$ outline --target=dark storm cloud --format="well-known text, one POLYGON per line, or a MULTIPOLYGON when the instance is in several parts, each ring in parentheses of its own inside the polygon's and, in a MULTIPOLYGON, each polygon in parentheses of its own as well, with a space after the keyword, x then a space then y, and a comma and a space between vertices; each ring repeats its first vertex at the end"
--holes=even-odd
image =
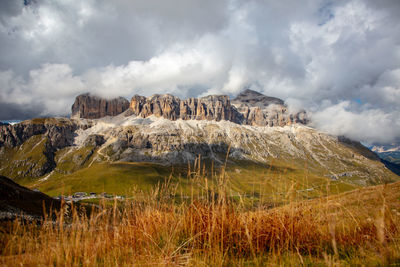
POLYGON ((16 118, 18 118, 18 120, 23 120, 27 119, 32 118, 32 114, 37 114, 41 112, 41 108, 39 106, 37 109, 33 109, 20 106, 16 104, 10 103, 4 103, 0 102, 0 121, 11 121, 15 119, 16 118))
POLYGON ((23 120, 27 119, 32 118, 32 114, 38 114, 42 111, 42 107, 40 106, 33 107, 31 106, 27 107, 13 103, 10 103, 4 102, 0 100, 0 122, 3 121, 10 121, 15 119, 16 118, 19 120, 23 120))
POLYGON ((0 17, 2 21, 2 23, 6 23, 5 19, 8 17, 11 17, 19 15, 22 11, 22 7, 23 9, 24 2, 18 1, 10 1, 4 0, 6 1, 0 1, 0 17))
POLYGON ((400 21, 400 2, 396 0, 368 1, 355 0, 343 1, 308 0, 304 1, 251 1, 246 0, 206 1, 165 0, 149 1, 104 0, 70 1, 36 0, 25 6, 23 1, 1 1, 0 6, 0 96, 3 103, 22 108, 20 114, 12 108, 7 116, 17 119, 30 110, 32 115, 67 114, 75 95, 87 91, 107 96, 121 95, 129 98, 134 94, 173 93, 181 97, 220 93, 235 95, 245 86, 287 100, 292 109, 305 108, 312 114, 314 126, 334 134, 343 134, 358 140, 373 142, 391 142, 400 138, 400 21))

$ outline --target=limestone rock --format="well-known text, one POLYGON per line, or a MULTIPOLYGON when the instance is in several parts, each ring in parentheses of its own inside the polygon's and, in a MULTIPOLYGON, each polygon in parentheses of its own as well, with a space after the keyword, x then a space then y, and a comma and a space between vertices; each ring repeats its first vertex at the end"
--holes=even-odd
POLYGON ((252 90, 247 89, 237 96, 231 103, 243 114, 243 123, 248 125, 259 126, 283 126, 297 123, 304 124, 308 123, 307 115, 305 111, 291 113, 288 109, 283 100, 273 97, 269 97, 252 90))
POLYGON ((0 126, 0 147, 4 146, 7 147, 14 147, 20 145, 25 141, 34 135, 45 134, 49 138, 50 146, 54 148, 62 148, 71 145, 74 137, 74 133, 80 126, 71 120, 63 118, 55 119, 57 118, 39 118, 21 122, 13 125, 4 125, 0 126))
POLYGON ((159 95, 157 94, 147 98, 143 96, 136 95, 131 98, 130 108, 133 114, 145 118, 152 115, 159 117, 163 117, 167 119, 174 120, 180 119, 187 120, 191 119, 200 120, 217 120, 215 121, 226 120, 241 123, 242 119, 242 116, 230 103, 229 97, 224 95, 215 95, 199 98, 190 98, 185 100, 181 100, 177 97, 168 94, 164 95, 159 95))
POLYGON ((129 108, 129 101, 122 97, 111 99, 107 99, 92 95, 87 93, 77 96, 73 105, 72 106, 72 118, 77 118, 96 119, 101 118, 107 116, 114 116, 119 114, 123 112, 129 108))
POLYGON ((307 115, 305 111, 293 113, 289 112, 288 108, 281 99, 266 96, 257 92, 250 90, 246 90, 240 94, 231 102, 228 96, 224 95, 212 95, 200 98, 190 98, 183 100, 169 94, 163 95, 154 95, 148 98, 142 96, 136 95, 131 99, 130 108, 130 114, 140 116, 144 118, 153 115, 172 120, 182 119, 187 120, 191 119, 198 120, 212 120, 219 121, 224 120, 246 125, 261 126, 281 126, 290 125, 295 123, 306 124, 308 123, 307 115))
MULTIPOLYGON (((12 161, 5 161, 3 167, 9 171, 10 177, 40 177, 52 171, 56 167, 55 156, 56 151, 65 147, 72 146, 76 135, 76 130, 80 129, 84 130, 90 127, 90 123, 86 124, 80 124, 76 121, 65 118, 39 118, 25 121, 12 125, 6 125, 0 126, 0 159, 8 154, 1 155, 2 152, 7 151, 18 157, 12 161), (26 150, 21 150, 22 146, 26 141, 35 136, 39 136, 33 144, 33 148, 26 150), (41 144, 32 156, 25 157, 25 155, 30 153, 38 144, 41 144)), ((91 137, 96 142, 101 142, 101 138, 91 137)))
POLYGON ((85 146, 99 147, 105 143, 104 136, 96 134, 92 134, 94 135, 89 135, 87 139, 85 140, 84 145, 85 146))
POLYGON ((134 115, 139 115, 144 118, 149 116, 154 115, 158 117, 163 117, 171 120, 175 120, 179 118, 180 110, 180 99, 170 94, 162 95, 156 94, 148 98, 143 96, 135 95, 131 100, 130 107, 134 115))

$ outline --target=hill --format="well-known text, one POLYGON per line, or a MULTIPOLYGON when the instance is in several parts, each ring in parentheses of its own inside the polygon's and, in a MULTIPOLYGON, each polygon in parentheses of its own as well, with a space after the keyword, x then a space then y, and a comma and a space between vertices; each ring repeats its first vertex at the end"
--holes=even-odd
POLYGON ((19 185, 8 178, 0 175, 0 220, 11 220, 17 217, 21 217, 28 220, 44 218, 44 216, 50 214, 50 210, 59 210, 61 206, 61 202, 50 197, 40 192, 31 190, 25 187, 19 185))

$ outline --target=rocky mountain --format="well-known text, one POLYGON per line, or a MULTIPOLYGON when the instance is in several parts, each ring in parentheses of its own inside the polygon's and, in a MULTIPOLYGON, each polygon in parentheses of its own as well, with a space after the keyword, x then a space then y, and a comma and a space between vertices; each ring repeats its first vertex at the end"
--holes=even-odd
POLYGON ((42 118, 40 119, 36 119, 24 121, 13 125, 7 124, 3 125, 0 129, 0 146, 13 147, 23 144, 26 140, 35 135, 44 134, 49 138, 49 145, 55 149, 64 147, 72 144, 74 132, 79 128, 78 124, 71 120, 63 118, 55 119, 57 118, 42 118))
POLYGON ((237 96, 232 102, 241 104, 239 103, 247 104, 250 106, 266 107, 270 105, 284 105, 284 101, 278 98, 266 96, 258 92, 248 89, 246 89, 237 96))
POLYGON ((218 121, 225 120, 238 123, 242 123, 243 119, 242 116, 230 103, 229 97, 224 95, 212 95, 200 98, 190 98, 185 100, 181 100, 174 96, 168 94, 166 95, 154 95, 148 98, 136 95, 131 100, 130 107, 133 114, 145 118, 152 115, 165 118, 171 120, 178 120, 176 119, 188 120, 192 119, 197 120, 213 120, 218 121))
POLYGON ((304 124, 308 124, 307 112, 303 111, 293 113, 289 112, 288 108, 281 99, 266 96, 254 91, 247 89, 236 97, 232 102, 237 109, 243 116, 243 120, 244 124, 256 126, 283 126, 297 123, 304 124))
POLYGON ((212 120, 219 121, 224 120, 246 125, 261 126, 282 126, 296 123, 307 124, 307 117, 304 111, 296 113, 290 113, 283 101, 277 98, 268 97, 251 90, 246 90, 236 97, 232 103, 227 95, 212 95, 200 98, 191 98, 183 100, 171 95, 154 95, 148 98, 143 96, 135 95, 131 100, 130 107, 133 114, 144 118, 153 115, 171 120, 178 120, 176 119, 188 120, 192 119, 197 120, 212 120))
POLYGON ((182 169, 195 162, 200 157, 209 164, 222 165, 228 159, 227 164, 239 185, 247 182, 242 179, 254 179, 254 174, 243 176, 245 172, 251 173, 250 166, 261 175, 267 170, 274 179, 284 179, 283 172, 294 173, 303 186, 307 186, 310 178, 314 184, 321 184, 334 180, 339 188, 352 188, 382 182, 394 181, 399 178, 386 168, 376 155, 359 143, 344 138, 332 136, 304 125, 308 122, 305 112, 292 113, 282 100, 264 96, 248 89, 232 101, 226 96, 210 96, 183 100, 171 95, 154 95, 148 98, 135 95, 132 99, 128 109, 113 117, 106 112, 120 112, 124 108, 106 104, 108 100, 103 100, 87 95, 77 97, 72 110, 74 115, 72 119, 62 118, 34 119, 11 125, 0 126, 0 174, 7 176, 27 184, 56 192, 65 181, 75 184, 77 190, 85 184, 84 179, 100 179, 95 182, 100 188, 102 184, 110 184, 110 179, 124 179, 123 183, 134 184, 133 174, 153 177, 141 183, 152 183, 165 173, 165 168, 160 166, 171 166, 182 169), (92 116, 101 117, 97 119, 88 119, 92 116))
POLYGON ((375 152, 377 153, 394 152, 400 152, 400 143, 391 143, 393 144, 385 145, 381 145, 377 144, 370 146, 370 149, 375 152))
POLYGON ((54 158, 56 151, 65 147, 73 145, 76 131, 80 128, 86 129, 90 124, 82 124, 78 121, 65 118, 39 118, 25 121, 12 125, 11 124, 0 126, 0 170, 7 170, 6 174, 12 177, 39 177, 53 170, 56 165, 54 158), (22 150, 25 146, 28 151, 22 150))
POLYGON ((73 105, 72 106, 72 118, 79 118, 94 119, 101 118, 107 116, 114 116, 119 114, 123 112, 129 108, 129 101, 122 97, 111 99, 106 99, 86 93, 81 95, 77 96, 73 105))
POLYGON ((393 144, 385 145, 381 145, 377 144, 370 146, 370 149, 380 156, 382 159, 392 163, 398 165, 397 167, 400 171, 400 143, 391 143, 393 144))

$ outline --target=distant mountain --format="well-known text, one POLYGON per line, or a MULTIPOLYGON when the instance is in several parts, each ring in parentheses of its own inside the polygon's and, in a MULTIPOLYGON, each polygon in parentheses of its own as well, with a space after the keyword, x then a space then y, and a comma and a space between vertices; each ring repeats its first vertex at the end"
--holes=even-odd
POLYGON ((371 150, 377 153, 394 152, 400 152, 400 143, 393 143, 389 145, 374 145, 370 146, 371 150))
POLYGON ((374 145, 370 146, 370 149, 376 153, 383 159, 392 163, 399 165, 399 169, 400 167, 400 143, 393 143, 389 145, 374 145))
POLYGON ((284 101, 278 98, 266 96, 258 92, 248 89, 246 89, 237 96, 233 101, 233 103, 243 104, 247 104, 251 106, 266 107, 270 105, 284 105, 284 101))
POLYGON ((282 187, 288 183, 296 183, 298 187, 309 191, 329 185, 340 191, 367 185, 398 180, 398 176, 387 169, 377 156, 358 142, 326 134, 307 126, 308 118, 304 111, 292 113, 281 99, 266 96, 247 89, 231 102, 228 96, 211 96, 182 100, 172 95, 134 96, 126 110, 127 102, 120 98, 109 100, 88 95, 78 96, 73 106, 73 118, 46 118, 29 120, 13 125, 0 125, 0 173, 26 185, 39 188, 43 191, 52 195, 60 194, 63 190, 76 191, 94 191, 121 194, 133 185, 144 190, 170 176, 181 184, 183 193, 188 182, 184 177, 190 175, 193 167, 202 167, 207 173, 212 173, 226 162, 226 171, 237 192, 249 192, 254 189, 254 182, 259 190, 267 191, 282 187))
POLYGON ((8 120, 4 121, 0 121, 0 125, 2 125, 11 124, 11 125, 21 122, 21 120, 8 120))

